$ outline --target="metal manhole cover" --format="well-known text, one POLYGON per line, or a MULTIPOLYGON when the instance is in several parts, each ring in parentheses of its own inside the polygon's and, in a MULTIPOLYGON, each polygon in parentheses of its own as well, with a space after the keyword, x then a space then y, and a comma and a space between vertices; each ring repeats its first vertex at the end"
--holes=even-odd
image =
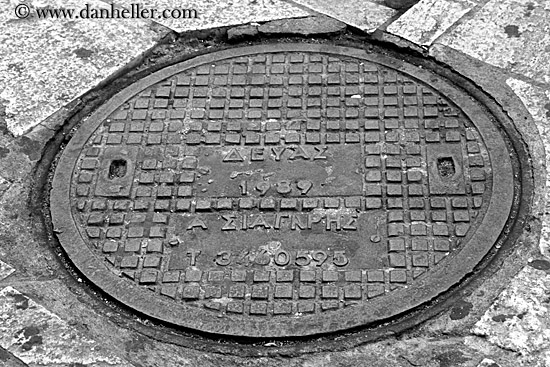
POLYGON ((61 244, 81 272, 105 292, 139 312, 173 324, 209 333, 255 337, 303 336, 345 330, 398 315, 436 297, 470 272, 499 238, 513 203, 513 173, 511 159, 502 136, 480 104, 435 74, 394 59, 356 49, 321 45, 286 44, 239 48, 198 57, 154 73, 114 97, 81 126, 64 151, 56 170, 51 197, 52 219, 61 244))

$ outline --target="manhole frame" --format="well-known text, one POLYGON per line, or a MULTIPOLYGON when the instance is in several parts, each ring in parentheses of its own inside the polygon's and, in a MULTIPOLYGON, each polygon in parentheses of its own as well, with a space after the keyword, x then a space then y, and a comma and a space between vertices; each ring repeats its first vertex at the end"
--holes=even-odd
MULTIPOLYGON (((112 111, 127 99, 147 87, 185 69, 208 62, 214 58, 219 61, 222 55, 229 57, 237 57, 235 48, 197 57, 163 69, 135 83, 116 95, 94 113, 77 132, 65 150, 60 160, 55 174, 52 197, 62 198, 57 202, 51 201, 52 220, 57 236, 71 260, 76 266, 90 281, 112 297, 125 304, 124 297, 131 299, 142 293, 145 300, 152 295, 141 287, 135 286, 138 291, 122 292, 117 287, 122 280, 106 269, 106 274, 97 271, 105 266, 92 256, 86 259, 79 241, 82 241, 71 217, 68 196, 62 196, 68 192, 72 170, 63 172, 58 168, 65 164, 74 167, 78 154, 80 148, 73 145, 85 143, 90 133, 94 131, 112 111), (67 220, 73 225, 68 228, 62 220, 67 220)), ((469 111, 452 97, 459 91, 440 76, 427 70, 421 70, 411 64, 396 65, 399 61, 379 54, 371 54, 363 50, 347 47, 304 44, 283 44, 277 46, 276 50, 271 49, 274 45, 250 46, 239 50, 252 50, 247 54, 255 54, 259 52, 282 51, 321 51, 336 48, 346 50, 346 55, 370 60, 391 68, 401 67, 399 71, 412 76, 447 96, 467 115, 469 111), (430 75, 437 75, 438 81, 429 81, 430 75)), ((391 314, 382 314, 374 319, 364 318, 354 324, 342 322, 344 326, 328 330, 315 329, 306 335, 323 334, 346 330, 386 320, 405 312, 410 311, 431 300, 455 285, 458 281, 473 270, 497 241, 501 233, 493 230, 494 241, 490 241, 490 245, 484 247, 480 246, 475 253, 471 254, 476 260, 469 263, 467 270, 457 269, 459 262, 454 258, 453 273, 460 274, 457 281, 441 282, 438 290, 428 290, 431 298, 410 300, 409 305, 391 314)), ((215 327, 199 328, 174 321, 174 314, 172 310, 169 315, 151 315, 150 311, 132 304, 128 306, 139 312, 171 324, 183 326, 203 332, 231 336, 251 336, 246 333, 246 328, 242 328, 243 333, 227 333, 215 327)), ((267 333, 255 336, 261 338, 303 336, 307 334, 280 333, 289 329, 273 329, 279 332, 272 334, 267 333)), ((351 309, 339 311, 338 318, 359 320, 353 315, 359 313, 361 305, 351 309), (342 315, 343 311, 353 311, 350 317, 346 314, 342 315)), ((496 133, 488 136, 502 138, 498 129, 483 112, 489 131, 496 133)), ((378 301, 380 310, 384 310, 389 297, 399 298, 398 291, 391 294, 378 301)), ((498 212, 497 208, 490 206, 482 224, 495 228, 494 224, 485 223, 493 212, 498 212)), ((467 99, 468 103, 476 107, 479 112, 483 107, 477 102, 473 102, 467 99)), ((505 195, 509 199, 504 205, 511 205, 514 195, 505 195)), ((512 168, 510 164, 508 179, 513 182, 512 168)), ((497 227, 504 228, 508 218, 501 218, 502 225, 497 227)), ((497 190, 493 187, 492 203, 496 198, 497 190)), ((189 318, 189 308, 184 308, 184 314, 189 318)), ((172 303, 165 303, 169 310, 174 308, 172 303)), ((502 180, 493 180, 494 185, 502 184, 502 180)), ((331 313, 327 316, 333 321, 336 315, 331 313)), ((433 283, 423 285, 428 288, 433 287, 433 283)), ((487 149, 491 151, 494 147, 487 144, 487 149)), ((215 320, 214 324, 220 326, 220 320, 215 320)), ((476 123, 476 127, 481 132, 480 125, 476 123)), ((265 331, 274 331, 266 326, 265 331)), ((242 325, 242 319, 235 321, 242 325)), ((311 329, 311 324, 307 324, 306 328, 311 329)), ((499 152, 507 156, 509 152, 499 152)), ((468 247, 472 247, 473 238, 468 247)), ((487 134, 480 134, 486 139, 487 134)), ((503 140, 502 149, 506 146, 503 140)), ((497 171, 493 164, 493 172, 497 171)), ((127 289, 129 284, 123 283, 127 289)), ((281 320, 277 320, 277 324, 281 324, 281 320)), ((514 188, 511 183, 508 188, 514 188)), ((153 299, 158 303, 158 297, 153 299)), ((375 302, 369 300, 369 305, 375 302)), ((490 158, 495 159, 493 153, 490 158)))

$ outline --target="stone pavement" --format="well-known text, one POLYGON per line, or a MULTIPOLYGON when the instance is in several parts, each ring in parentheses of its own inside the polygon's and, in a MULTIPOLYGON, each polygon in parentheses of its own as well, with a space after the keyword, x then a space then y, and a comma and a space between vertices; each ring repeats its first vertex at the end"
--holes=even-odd
MULTIPOLYGON (((301 34, 341 32, 345 26, 371 34, 373 38, 406 44, 449 65, 474 80, 494 77, 491 94, 515 93, 527 108, 539 133, 533 132, 533 146, 550 147, 550 3, 543 0, 422 0, 409 9, 396 10, 386 1, 339 1, 337 7, 325 0, 239 0, 227 3, 206 0, 177 2, 170 0, 154 3, 157 8, 196 9, 200 16, 196 19, 151 21, 143 19, 18 19, 13 12, 19 1, 0 0, 0 235, 0 365, 13 366, 234 366, 492 366, 550 366, 550 317, 548 293, 550 286, 550 219, 548 208, 541 209, 542 231, 539 253, 523 251, 505 264, 471 294, 466 294, 453 308, 404 335, 339 351, 308 354, 292 357, 242 357, 208 352, 197 345, 180 346, 148 333, 135 325, 147 325, 147 320, 128 321, 93 295, 93 290, 83 289, 78 275, 68 273, 58 250, 50 247, 40 233, 41 222, 36 214, 41 205, 36 203, 33 189, 38 172, 43 146, 52 136, 57 123, 66 119, 73 107, 93 102, 97 88, 108 89, 118 77, 131 70, 138 78, 141 64, 154 63, 154 50, 174 48, 177 33, 221 27, 237 38, 259 34, 278 34, 277 29, 302 27, 301 34), (470 60, 476 67, 465 70, 461 60, 470 60)), ((31 10, 53 8, 82 8, 81 1, 28 1, 31 10)), ((199 33, 188 35, 190 50, 208 50, 210 43, 192 41, 199 33)), ((113 2, 88 1, 92 7, 109 8, 113 2)), ((134 1, 114 0, 114 7, 130 7, 134 1)), ((548 154, 545 162, 537 162, 541 175, 549 161, 548 154)), ((276 343, 268 344, 264 348, 277 348, 276 343)), ((153 2, 143 1, 143 6, 152 6, 153 2)))

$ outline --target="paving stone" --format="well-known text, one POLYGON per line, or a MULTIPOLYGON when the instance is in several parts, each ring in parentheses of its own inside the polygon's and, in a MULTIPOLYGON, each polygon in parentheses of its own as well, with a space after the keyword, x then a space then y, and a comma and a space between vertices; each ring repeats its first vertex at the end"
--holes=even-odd
POLYGON ((0 347, 0 363, 1 361, 3 367, 28 367, 28 365, 24 363, 13 355, 13 354, 0 347))
MULTIPOLYGON (((253 22, 261 22, 278 19, 309 16, 309 12, 283 1, 277 0, 237 0, 229 2, 222 2, 214 0, 185 0, 181 1, 173 0, 165 0, 159 1, 148 0, 139 2, 143 8, 156 9, 162 11, 166 9, 194 9, 198 13, 196 18, 181 19, 169 18, 162 19, 156 18, 155 22, 159 23, 177 32, 182 32, 191 30, 204 29, 248 23, 253 22)), ((137 1, 131 0, 113 0, 115 4, 129 8, 137 1)))
POLYGON ((303 6, 319 13, 324 14, 369 33, 373 32, 379 27, 395 15, 397 11, 381 4, 382 2, 350 0, 340 0, 335 7, 335 2, 330 0, 292 0, 292 2, 303 6))
MULTIPOLYGON (((474 334, 484 337, 490 342, 502 348, 516 352, 520 355, 533 360, 525 362, 533 362, 539 352, 547 352, 550 347, 550 320, 547 299, 548 290, 550 286, 550 275, 544 271, 527 266, 512 280, 508 287, 503 291, 491 307, 475 325, 472 330, 474 334)), ((546 353, 546 362, 550 361, 548 353, 546 353)))
POLYGON ((235 40, 244 38, 248 38, 256 36, 258 33, 258 26, 256 25, 249 24, 245 25, 232 28, 227 31, 228 40, 235 40))
MULTIPOLYGON (((511 78, 506 81, 522 101, 532 115, 544 144, 546 152, 546 166, 550 168, 550 89, 545 90, 528 83, 515 79, 511 78)), ((547 199, 545 214, 543 222, 540 245, 541 252, 550 258, 550 176, 547 176, 546 200, 547 199)))
POLYGON ((32 365, 72 365, 95 364, 123 366, 131 366, 127 362, 105 351, 101 345, 83 335, 71 327, 58 316, 10 286, 0 289, 0 346, 4 348, 26 363, 32 365))
MULTIPOLYGON (((133 19, 40 19, 32 16, 26 19, 17 19, 14 12, 16 3, 4 4, 0 10, 0 96, 6 108, 6 119, 9 130, 16 135, 20 135, 37 124, 76 97, 87 91, 152 46, 164 34, 151 30, 147 22, 133 19)), ((58 0, 49 0, 44 2, 30 1, 31 9, 39 7, 83 9, 83 3, 75 0, 64 1, 58 0)), ((87 3, 94 9, 108 6, 96 0, 92 0, 87 3)))
POLYGON ((450 27, 475 6, 480 1, 470 0, 422 0, 407 11, 387 28, 388 32, 399 36, 419 45, 429 46, 450 27))
POLYGON ((524 1, 512 0, 491 0, 469 19, 465 20, 456 28, 440 37, 437 42, 454 48, 482 61, 534 79, 540 82, 550 83, 550 2, 543 0, 524 1))
POLYGON ((14 268, 4 262, 0 260, 0 281, 4 279, 13 273, 15 270, 14 268))
MULTIPOLYGON (((0 177, 0 198, 4 193, 9 187, 10 185, 10 182, 1 176, 0 177)), ((6 149, 8 148, 4 148, 5 152, 4 154, 8 154, 9 150, 6 149)), ((2 150, 1 148, 0 151, 2 150)))
POLYGON ((258 32, 266 34, 298 34, 306 36, 314 34, 325 34, 341 32, 346 28, 346 24, 326 16, 320 15, 321 16, 316 16, 294 19, 287 19, 270 21, 258 27, 258 32))

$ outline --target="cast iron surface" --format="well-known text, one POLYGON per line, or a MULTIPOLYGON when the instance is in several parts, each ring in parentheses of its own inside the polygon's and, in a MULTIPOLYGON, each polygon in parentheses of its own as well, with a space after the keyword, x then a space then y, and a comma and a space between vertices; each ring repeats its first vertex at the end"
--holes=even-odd
POLYGON ((64 150, 56 170, 51 195, 52 222, 62 247, 80 271, 103 291, 136 311, 172 324, 213 334, 255 337, 293 337, 336 332, 388 319, 428 302, 457 283, 477 265, 499 237, 512 207, 514 194, 512 162, 503 137, 482 105, 434 73, 392 58, 352 48, 321 45, 283 44, 237 48, 205 55, 166 68, 143 79, 118 94, 84 122, 64 150))

